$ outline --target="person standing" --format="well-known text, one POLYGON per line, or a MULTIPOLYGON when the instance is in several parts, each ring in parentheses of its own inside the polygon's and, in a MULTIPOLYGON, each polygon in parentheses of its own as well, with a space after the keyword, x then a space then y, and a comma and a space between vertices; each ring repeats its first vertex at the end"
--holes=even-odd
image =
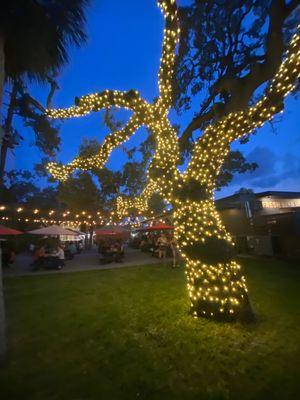
POLYGON ((172 268, 176 268, 174 267, 179 266, 177 262, 178 256, 177 244, 176 240, 173 235, 173 237, 170 238, 170 242, 169 242, 172 253, 172 268))
POLYGON ((165 261, 167 251, 168 243, 167 237, 166 237, 164 233, 161 233, 157 240, 158 252, 158 257, 163 259, 165 261))
POLYGON ((77 252, 77 250, 75 244, 72 242, 70 242, 67 248, 68 252, 69 259, 73 259, 77 252))

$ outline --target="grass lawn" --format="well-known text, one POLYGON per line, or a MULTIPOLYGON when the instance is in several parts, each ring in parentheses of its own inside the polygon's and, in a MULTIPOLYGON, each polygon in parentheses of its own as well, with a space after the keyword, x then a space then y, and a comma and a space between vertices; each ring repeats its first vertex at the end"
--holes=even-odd
POLYGON ((6 279, 5 284, 10 350, 9 361, 0 371, 0 398, 4 400, 65 400, 162 399, 166 400, 205 399, 278 399, 283 400, 300 398, 300 266, 268 260, 243 260, 253 305, 258 315, 258 323, 252 326, 209 322, 203 319, 195 320, 188 315, 188 302, 183 270, 175 270, 157 265, 110 270, 6 279))

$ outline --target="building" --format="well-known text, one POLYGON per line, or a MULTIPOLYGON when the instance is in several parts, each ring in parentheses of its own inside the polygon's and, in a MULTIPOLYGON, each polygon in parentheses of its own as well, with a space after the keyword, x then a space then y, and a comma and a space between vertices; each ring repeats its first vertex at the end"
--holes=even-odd
POLYGON ((279 256, 293 258, 300 258, 300 192, 269 191, 258 193, 253 193, 245 191, 217 200, 216 205, 224 223, 235 239, 238 251, 244 253, 251 253, 260 255, 279 256))

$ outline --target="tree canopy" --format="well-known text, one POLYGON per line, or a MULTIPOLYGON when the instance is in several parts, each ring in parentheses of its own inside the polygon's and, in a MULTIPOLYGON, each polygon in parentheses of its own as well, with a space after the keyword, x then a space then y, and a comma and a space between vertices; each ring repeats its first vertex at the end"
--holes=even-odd
POLYGON ((13 0, 6 0, 1 3, 0 26, 0 34, 4 39, 5 69, 6 78, 14 78, 19 77, 25 74, 29 79, 36 79, 44 81, 46 76, 52 71, 58 71, 68 60, 68 47, 71 45, 79 46, 86 40, 85 25, 85 10, 89 3, 89 0, 54 0, 50 1, 38 0, 29 0, 25 1, 13 0))
POLYGON ((180 8, 181 37, 176 62, 176 73, 173 81, 175 92, 175 106, 178 112, 182 112, 192 106, 195 110, 195 116, 181 134, 181 145, 186 148, 195 131, 203 130, 208 124, 223 117, 231 112, 242 110, 254 101, 259 90, 265 86, 273 78, 281 63, 285 52, 292 36, 295 32, 300 20, 300 0, 244 0, 224 1, 194 0, 190 6, 180 8))

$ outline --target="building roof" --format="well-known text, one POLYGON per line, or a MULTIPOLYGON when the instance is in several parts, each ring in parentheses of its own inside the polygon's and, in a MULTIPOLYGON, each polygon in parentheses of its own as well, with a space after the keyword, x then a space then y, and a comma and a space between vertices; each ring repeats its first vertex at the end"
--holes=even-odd
MULTIPOLYGON (((300 198, 300 192, 282 191, 264 191, 266 192, 254 193, 249 193, 249 196, 254 196, 257 198, 265 197, 269 197, 286 198, 300 198)), ((234 201, 232 202, 239 201, 241 196, 247 196, 247 193, 235 193, 235 194, 225 197, 216 200, 216 204, 217 203, 227 202, 234 201)))
POLYGON ((255 193, 255 196, 260 198, 261 197, 266 197, 271 196, 279 198, 300 198, 300 192, 282 191, 264 191, 266 192, 255 193))

